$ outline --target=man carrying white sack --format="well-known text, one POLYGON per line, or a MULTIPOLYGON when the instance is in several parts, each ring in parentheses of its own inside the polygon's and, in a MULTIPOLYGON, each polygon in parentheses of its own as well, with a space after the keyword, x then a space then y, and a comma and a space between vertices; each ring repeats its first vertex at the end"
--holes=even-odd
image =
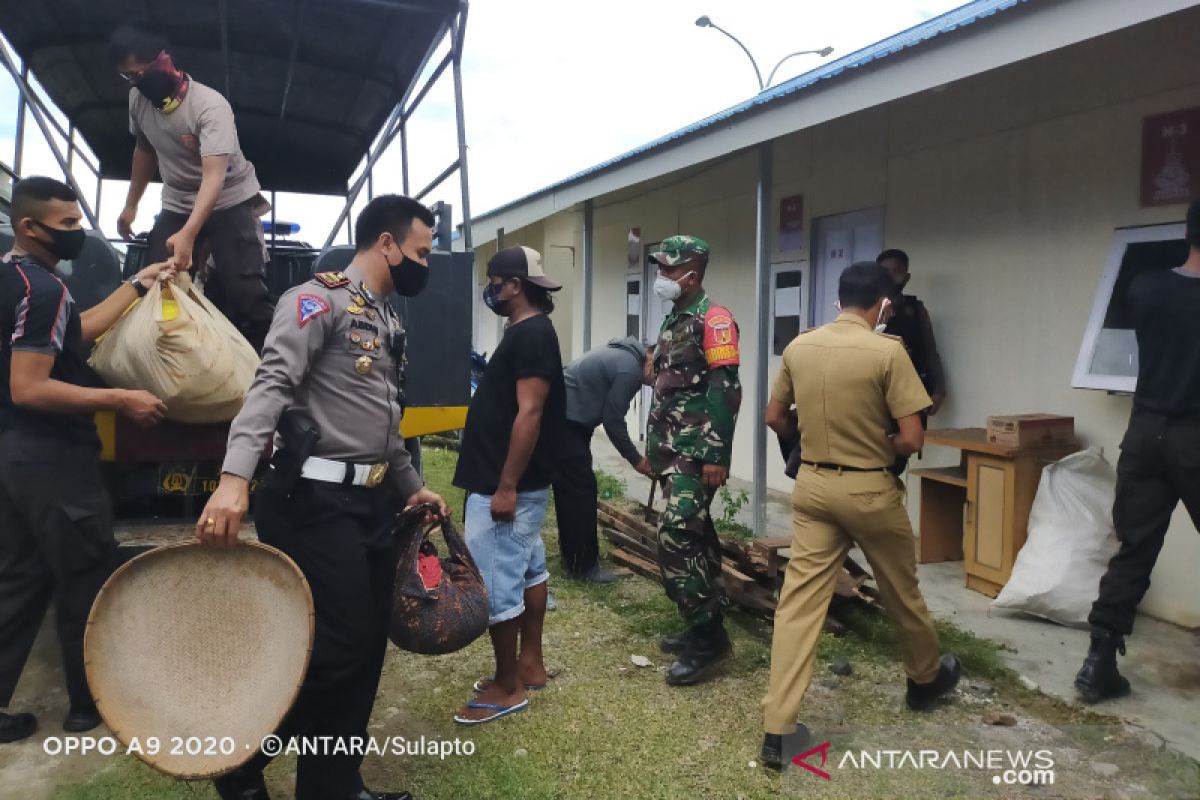
MULTIPOLYGON (((157 423, 164 415, 164 403, 147 391, 103 388, 86 363, 91 344, 120 318, 125 309, 160 279, 172 278, 175 269, 165 262, 148 266, 97 305, 81 313, 55 270, 59 262, 77 258, 86 240, 76 194, 67 185, 47 177, 30 177, 16 183, 10 203, 16 246, 0 260, 0 591, 0 709, 7 708, 49 604, 53 597, 70 705, 63 730, 85 732, 101 724, 87 684, 83 661, 84 628, 91 604, 115 564, 116 551, 109 498, 99 471, 99 443, 92 415, 99 410, 113 410, 144 426, 157 423)), ((13 742, 32 735, 38 726, 32 714, 0 714, 0 742, 13 742)))

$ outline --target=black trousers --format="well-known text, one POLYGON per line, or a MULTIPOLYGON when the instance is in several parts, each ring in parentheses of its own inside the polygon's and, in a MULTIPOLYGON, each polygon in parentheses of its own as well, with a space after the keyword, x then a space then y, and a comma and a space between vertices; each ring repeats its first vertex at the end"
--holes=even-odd
MULTIPOLYGON (((283 551, 296 562, 309 583, 315 606, 315 644, 300 695, 277 733, 285 742, 292 736, 365 737, 378 686, 387 645, 387 633, 394 581, 395 557, 389 524, 394 504, 387 491, 300 479, 289 498, 266 485, 257 498, 256 525, 260 540, 283 551)), ((297 762, 296 800, 336 800, 353 795, 364 788, 359 772, 361 755, 299 755, 297 762)), ((260 770, 271 760, 260 753, 243 769, 260 770)))
POLYGON ((559 532, 559 539, 564 568, 569 575, 581 577, 597 566, 599 557, 597 533, 597 487, 590 446, 594 429, 568 421, 561 444, 556 478, 552 484, 559 532))
POLYGON ((85 709, 93 704, 84 669, 83 642, 87 618, 96 595, 117 564, 117 550, 113 534, 111 502, 99 471, 97 455, 93 448, 44 444, 44 460, 35 463, 10 461, 4 456, 13 453, 15 432, 0 433, 0 708, 8 706, 51 600, 55 603, 57 630, 71 707, 85 709))
POLYGON ((1100 584, 1099 595, 1089 615, 1089 623, 1125 635, 1131 634, 1137 608, 1150 585, 1150 576, 1162 547, 1171 517, 1181 499, 1195 524, 1200 530, 1200 416, 1174 419, 1151 413, 1135 411, 1121 445, 1114 512, 1114 522, 1120 547, 1111 560, 1100 584))
MULTIPOLYGON (((273 317, 273 308, 264 279, 265 254, 259 218, 253 214, 253 199, 235 206, 212 213, 197 236, 193 253, 194 270, 203 270, 208 254, 213 256, 214 270, 205 281, 205 295, 232 322, 259 353, 273 317)), ((187 221, 188 215, 163 209, 159 215, 150 233, 147 245, 149 264, 167 258, 166 240, 180 230, 187 221)))

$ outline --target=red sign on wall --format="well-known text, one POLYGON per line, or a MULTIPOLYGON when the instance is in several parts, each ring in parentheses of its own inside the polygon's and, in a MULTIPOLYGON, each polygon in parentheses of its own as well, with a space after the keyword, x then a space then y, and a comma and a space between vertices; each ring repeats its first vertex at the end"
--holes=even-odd
POLYGON ((801 250, 803 246, 803 226, 804 222, 803 195, 794 195, 780 199, 779 240, 779 251, 801 250))
POLYGON ((1161 114, 1145 118, 1143 122, 1141 185, 1141 204, 1146 207, 1184 203, 1200 194, 1200 107, 1161 114))

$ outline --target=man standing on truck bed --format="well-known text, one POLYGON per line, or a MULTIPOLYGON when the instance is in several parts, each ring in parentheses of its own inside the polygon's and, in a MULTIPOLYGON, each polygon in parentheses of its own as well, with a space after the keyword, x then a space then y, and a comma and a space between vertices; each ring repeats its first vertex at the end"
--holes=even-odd
POLYGON ((259 218, 264 202, 253 165, 241 153, 231 104, 219 92, 194 80, 174 63, 166 38, 142 26, 127 23, 112 34, 108 52, 120 75, 130 84, 129 103, 130 132, 136 137, 127 201, 118 221, 118 229, 123 238, 131 240, 139 203, 157 168, 163 182, 162 209, 149 236, 147 258, 152 262, 171 256, 180 271, 205 262, 200 253, 212 255, 214 269, 205 282, 205 293, 259 352, 274 313, 264 280, 266 257, 259 218))
MULTIPOLYGON (((55 270, 60 261, 78 258, 86 238, 76 194, 67 185, 47 177, 29 177, 16 183, 10 203, 15 249, 0 259, 0 710, 8 706, 49 604, 53 597, 70 707, 62 729, 81 733, 101 724, 84 672, 83 641, 86 621, 92 602, 117 561, 109 496, 99 471, 99 441, 92 416, 99 410, 113 410, 142 425, 160 421, 166 409, 161 400, 146 391, 103 388, 86 363, 93 342, 160 278, 175 272, 166 262, 148 266, 94 307, 81 313, 55 270)), ((31 736, 38 728, 33 714, 0 714, 0 742, 12 742, 31 736)))

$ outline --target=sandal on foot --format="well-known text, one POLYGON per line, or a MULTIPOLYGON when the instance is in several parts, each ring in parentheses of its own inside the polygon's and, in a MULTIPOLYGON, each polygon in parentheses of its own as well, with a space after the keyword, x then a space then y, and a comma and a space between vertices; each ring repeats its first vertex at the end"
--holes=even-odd
MULTIPOLYGON (((473 685, 473 691, 477 694, 482 693, 486 688, 482 685, 487 681, 495 681, 494 675, 483 679, 477 680, 473 685)), ((526 684, 525 689, 530 692, 540 691, 546 688, 545 684, 541 685, 536 685, 526 684)))
POLYGON ((476 725, 488 723, 525 710, 529 705, 528 698, 517 704, 509 706, 487 703, 483 703, 473 700, 466 704, 466 708, 492 710, 496 712, 490 716, 478 719, 472 719, 455 714, 454 721, 459 724, 466 725, 476 725))

